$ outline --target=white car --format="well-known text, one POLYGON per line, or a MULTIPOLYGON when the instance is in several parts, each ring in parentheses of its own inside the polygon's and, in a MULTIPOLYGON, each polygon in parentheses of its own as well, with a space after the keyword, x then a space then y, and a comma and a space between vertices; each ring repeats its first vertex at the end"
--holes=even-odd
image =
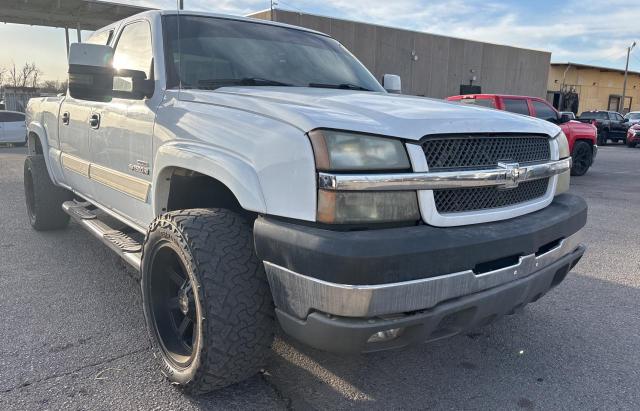
POLYGON ((25 120, 25 114, 20 112, 2 110, 0 113, 0 143, 19 145, 25 145, 27 140, 27 134, 25 120))
POLYGON ((633 111, 628 113, 623 117, 626 119, 628 119, 629 125, 640 123, 640 111, 633 111))
POLYGON ((167 379, 191 393, 203 393, 244 379, 258 372, 270 350, 276 319, 284 332, 313 347, 334 352, 358 353, 390 349, 445 338, 488 323, 539 299, 561 282, 585 252, 579 234, 587 219, 586 201, 568 192, 571 160, 567 139, 556 124, 530 117, 401 94, 399 77, 385 74, 382 84, 350 53, 332 37, 311 30, 267 21, 194 12, 149 11, 98 30, 88 42, 72 45, 69 55, 69 93, 65 97, 32 99, 28 104, 29 154, 25 162, 25 189, 29 222, 38 230, 62 229, 72 218, 141 272, 142 304, 155 356, 167 379))

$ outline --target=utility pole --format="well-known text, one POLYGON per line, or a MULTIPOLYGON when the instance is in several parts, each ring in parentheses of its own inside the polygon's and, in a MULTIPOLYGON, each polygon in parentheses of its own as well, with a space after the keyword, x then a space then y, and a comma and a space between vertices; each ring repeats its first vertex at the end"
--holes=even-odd
POLYGON ((273 21, 274 21, 274 6, 276 6, 278 5, 277 0, 270 0, 270 20, 273 21))
POLYGON ((623 84, 622 99, 620 104, 618 108, 618 111, 623 114, 624 114, 624 109, 626 94, 626 85, 627 81, 628 69, 630 53, 635 46, 637 46, 635 40, 631 46, 627 48, 627 53, 626 64, 625 68, 623 84))

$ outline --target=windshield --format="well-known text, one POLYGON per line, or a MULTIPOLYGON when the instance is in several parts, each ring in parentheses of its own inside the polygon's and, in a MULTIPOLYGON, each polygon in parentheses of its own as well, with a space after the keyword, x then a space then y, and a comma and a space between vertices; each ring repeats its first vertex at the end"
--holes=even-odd
POLYGON ((184 88, 215 89, 220 87, 237 85, 250 86, 288 86, 338 88, 384 92, 382 87, 360 62, 335 40, 325 36, 300 30, 259 23, 220 18, 186 15, 170 15, 163 18, 168 87, 173 88, 180 84, 184 88))
POLYGON ((629 113, 625 115, 625 118, 627 118, 631 120, 636 120, 640 119, 640 112, 632 112, 634 113, 629 113))

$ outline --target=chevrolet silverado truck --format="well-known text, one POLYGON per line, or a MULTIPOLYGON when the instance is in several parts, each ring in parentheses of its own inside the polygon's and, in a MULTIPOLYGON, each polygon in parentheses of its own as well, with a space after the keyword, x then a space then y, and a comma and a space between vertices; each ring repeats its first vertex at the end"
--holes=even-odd
POLYGON ((468 104, 473 104, 535 117, 557 124, 561 129, 567 138, 572 159, 572 166, 571 175, 578 176, 584 175, 593 164, 597 154, 597 131, 595 126, 591 124, 585 124, 575 120, 575 115, 571 112, 561 113, 545 100, 537 97, 493 94, 477 94, 473 95, 461 95, 448 97, 447 100, 468 104))
POLYGON ((342 353, 366 353, 437 340, 489 323, 542 297, 564 279, 586 250, 579 237, 588 215, 585 200, 568 193, 571 161, 567 139, 557 125, 534 118, 399 94, 399 77, 385 74, 381 85, 352 54, 330 36, 307 29, 265 21, 203 13, 149 11, 97 30, 87 42, 71 46, 67 96, 32 99, 27 110, 29 156, 25 159, 24 180, 28 218, 36 230, 62 229, 73 219, 140 272, 143 309, 154 354, 165 376, 188 393, 203 393, 240 381, 259 371, 268 357, 277 321, 285 333, 315 348, 342 353))

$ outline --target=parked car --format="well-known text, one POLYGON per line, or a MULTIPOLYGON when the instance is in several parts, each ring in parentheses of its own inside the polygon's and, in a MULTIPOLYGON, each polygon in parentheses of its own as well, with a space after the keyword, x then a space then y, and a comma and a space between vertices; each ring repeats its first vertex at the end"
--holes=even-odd
POLYGON ((628 129, 626 141, 628 147, 634 148, 639 142, 640 144, 640 123, 635 123, 637 124, 634 124, 628 129))
POLYGON ((25 114, 23 113, 12 111, 2 111, 0 113, 0 143, 11 144, 21 146, 25 146, 27 139, 27 135, 25 121, 25 114))
POLYGON ((286 333, 308 345, 333 352, 356 353, 384 350, 441 339, 488 323, 539 299, 563 280, 585 252, 579 236, 588 214, 585 200, 568 192, 571 161, 568 140, 558 125, 532 118, 399 94, 400 78, 385 74, 382 86, 339 42, 320 32, 267 21, 197 12, 148 11, 98 30, 89 41, 70 46, 68 96, 32 99, 28 106, 29 153, 24 168, 28 220, 36 230, 64 229, 70 217, 141 272, 142 303, 154 355, 168 380, 191 393, 202 393, 243 380, 260 370, 271 346, 276 318, 286 333))
POLYGON ((539 118, 558 125, 567 137, 573 162, 571 174, 577 176, 584 175, 593 164, 597 155, 596 130, 594 126, 583 124, 577 121, 573 121, 568 114, 559 113, 554 107, 545 100, 540 98, 525 96, 490 94, 477 94, 473 95, 461 95, 448 97, 447 100, 487 107, 539 118))
POLYGON ((624 118, 620 113, 613 111, 596 110, 594 111, 587 111, 581 113, 577 120, 584 123, 590 123, 596 126, 598 134, 598 145, 606 145, 608 140, 615 142, 619 142, 626 143, 626 136, 630 124, 629 120, 624 118))
POLYGON ((576 114, 570 111, 562 111, 558 113, 561 115, 559 116, 565 116, 571 120, 576 120, 576 114))
POLYGON ((625 114, 624 118, 628 120, 630 126, 634 124, 640 123, 640 111, 633 111, 626 114, 625 114))

